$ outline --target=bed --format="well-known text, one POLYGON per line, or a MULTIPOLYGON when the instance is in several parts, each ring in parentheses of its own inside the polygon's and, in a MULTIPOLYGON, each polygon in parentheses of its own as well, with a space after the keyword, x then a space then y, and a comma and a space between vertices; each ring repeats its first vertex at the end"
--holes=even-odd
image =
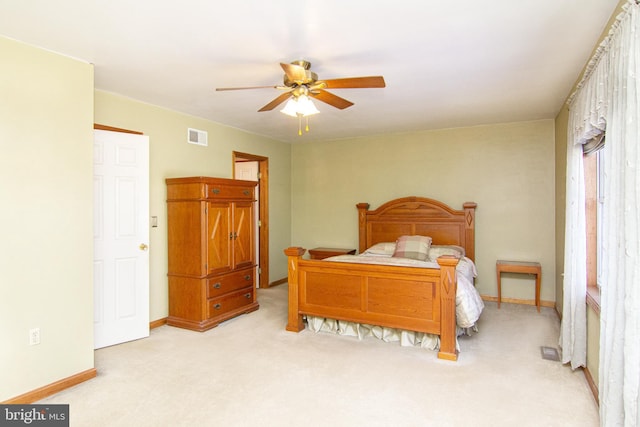
POLYGON ((367 203, 358 203, 359 254, 377 245, 400 241, 401 238, 428 237, 432 246, 459 247, 463 252, 463 256, 441 255, 427 266, 372 264, 346 259, 307 260, 302 258, 306 250, 300 247, 291 247, 285 250, 288 260, 288 331, 299 332, 305 328, 304 317, 308 316, 333 319, 437 335, 439 339, 438 358, 455 361, 458 357, 457 345, 456 302, 458 283, 457 267, 463 257, 473 262, 475 258, 475 202, 464 203, 461 210, 454 209, 439 201, 422 197, 405 197, 390 201, 371 211, 367 203))

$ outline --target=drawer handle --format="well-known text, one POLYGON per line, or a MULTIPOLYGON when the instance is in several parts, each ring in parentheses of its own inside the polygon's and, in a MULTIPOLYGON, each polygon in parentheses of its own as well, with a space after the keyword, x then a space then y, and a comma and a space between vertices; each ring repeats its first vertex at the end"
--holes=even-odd
POLYGON ((250 194, 250 191, 246 189, 244 191, 243 189, 243 194, 247 196, 251 195, 250 194))
POLYGON ((247 282, 248 281, 251 279, 251 275, 245 275, 244 278, 247 282))
POLYGON ((220 289, 221 287, 221 283, 218 282, 216 283, 212 286, 216 289, 220 289))
POLYGON ((214 305, 214 309, 217 310, 221 309, 221 305, 222 304, 218 303, 214 305))
POLYGON ((247 293, 246 295, 245 293, 245 297, 248 299, 252 298, 251 297, 251 293, 247 293))
POLYGON ((215 188, 211 190, 213 194, 218 194, 220 193, 220 189, 216 188, 215 188))

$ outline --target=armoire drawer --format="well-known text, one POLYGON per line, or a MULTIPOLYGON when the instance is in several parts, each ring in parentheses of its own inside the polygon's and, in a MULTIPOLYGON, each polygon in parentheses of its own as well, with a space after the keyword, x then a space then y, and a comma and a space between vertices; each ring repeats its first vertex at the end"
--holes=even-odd
POLYGON ((254 281, 254 269, 252 268, 218 276, 207 280, 207 298, 214 298, 233 291, 253 285, 254 281))
POLYGON ((254 289, 252 286, 217 298, 213 298, 208 301, 208 317, 211 318, 219 316, 236 309, 240 308, 253 302, 253 295, 254 289))
POLYGON ((215 199, 220 198, 228 199, 231 198, 236 200, 240 199, 253 200, 254 188, 250 186, 229 185, 208 183, 206 186, 206 197, 215 199))

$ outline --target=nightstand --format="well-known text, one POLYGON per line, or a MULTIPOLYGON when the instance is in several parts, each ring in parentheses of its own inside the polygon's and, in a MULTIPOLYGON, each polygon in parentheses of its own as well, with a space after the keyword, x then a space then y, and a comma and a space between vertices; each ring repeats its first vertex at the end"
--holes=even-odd
POLYGON ((309 250, 310 259, 319 260, 329 257, 340 255, 353 255, 356 253, 356 249, 331 248, 320 247, 309 250))

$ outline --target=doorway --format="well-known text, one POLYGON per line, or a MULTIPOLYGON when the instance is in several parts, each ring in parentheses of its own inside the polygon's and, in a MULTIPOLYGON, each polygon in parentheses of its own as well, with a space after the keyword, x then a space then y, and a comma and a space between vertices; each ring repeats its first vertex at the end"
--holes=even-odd
POLYGON ((258 260, 258 286, 261 288, 269 288, 269 229, 268 206, 268 157, 233 151, 232 153, 233 173, 233 179, 242 179, 236 175, 236 165, 240 163, 251 162, 257 162, 258 175, 257 178, 258 183, 256 192, 257 196, 258 212, 257 218, 258 240, 257 246, 258 260))

